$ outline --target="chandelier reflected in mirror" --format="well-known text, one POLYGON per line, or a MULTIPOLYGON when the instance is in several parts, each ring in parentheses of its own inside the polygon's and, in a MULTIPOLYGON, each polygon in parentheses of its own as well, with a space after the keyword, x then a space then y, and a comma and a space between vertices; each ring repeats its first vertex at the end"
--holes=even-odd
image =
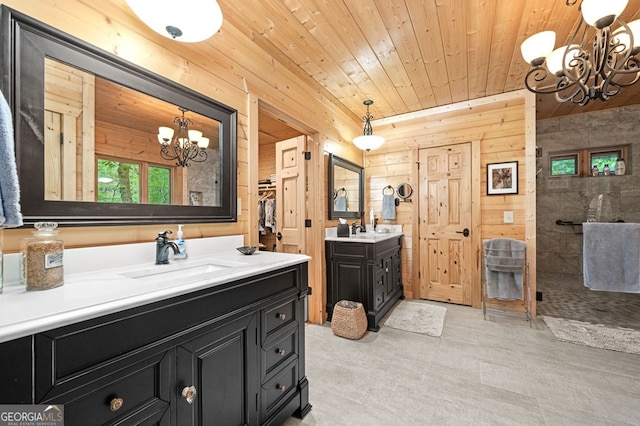
MULTIPOLYGON (((606 100, 620 93, 621 89, 635 84, 640 78, 640 62, 638 56, 640 52, 640 20, 636 20, 628 24, 619 18, 629 0, 582 0, 579 6, 582 18, 567 44, 554 50, 556 34, 552 31, 545 31, 535 34, 524 41, 521 46, 522 57, 532 66, 525 78, 525 86, 532 92, 542 94, 554 94, 558 102, 571 102, 583 106, 595 99, 606 100), (617 28, 613 29, 615 23, 617 28)), ((578 0, 566 0, 566 6, 574 6, 578 0)))
POLYGON ((178 107, 181 112, 181 116, 175 117, 174 122, 178 128, 175 130, 169 127, 159 127, 158 140, 161 146, 160 153, 161 158, 169 161, 176 160, 176 165, 184 167, 188 167, 190 162, 202 162, 206 160, 208 156, 206 150, 209 144, 209 139, 200 131, 188 128, 193 124, 191 120, 185 117, 185 112, 189 112, 186 108, 178 107))

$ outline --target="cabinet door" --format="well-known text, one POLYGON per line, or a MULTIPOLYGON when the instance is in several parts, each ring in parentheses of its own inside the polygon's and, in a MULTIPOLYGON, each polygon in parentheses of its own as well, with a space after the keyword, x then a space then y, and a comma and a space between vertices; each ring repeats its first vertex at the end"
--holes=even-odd
POLYGON ((328 292, 327 305, 327 310, 329 314, 329 320, 333 310, 333 306, 338 302, 342 300, 347 300, 364 303, 364 293, 363 289, 366 281, 366 269, 361 262, 346 261, 340 260, 334 260, 330 262, 330 271, 331 275, 328 284, 330 288, 328 292))
POLYGON ((257 424, 258 376, 258 354, 256 313, 231 322, 207 332, 199 337, 180 345, 177 349, 177 425, 234 425, 257 424), (189 397, 189 388, 196 392, 191 401, 189 397))

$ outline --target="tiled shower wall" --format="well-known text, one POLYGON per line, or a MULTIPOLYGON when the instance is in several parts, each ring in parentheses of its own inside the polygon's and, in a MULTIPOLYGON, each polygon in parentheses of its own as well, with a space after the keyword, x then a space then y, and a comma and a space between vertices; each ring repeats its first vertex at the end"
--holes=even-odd
POLYGON ((593 198, 602 193, 611 206, 611 221, 640 222, 640 105, 542 120, 537 121, 537 147, 542 149, 542 156, 537 159, 537 214, 537 289, 544 294, 545 289, 555 289, 567 292, 582 293, 587 291, 583 285, 582 264, 582 226, 561 226, 556 224, 556 220, 570 221, 580 223, 586 221, 589 204, 593 198), (626 161, 627 169, 625 176, 571 177, 549 178, 549 154, 558 151, 622 145, 629 145, 626 161))

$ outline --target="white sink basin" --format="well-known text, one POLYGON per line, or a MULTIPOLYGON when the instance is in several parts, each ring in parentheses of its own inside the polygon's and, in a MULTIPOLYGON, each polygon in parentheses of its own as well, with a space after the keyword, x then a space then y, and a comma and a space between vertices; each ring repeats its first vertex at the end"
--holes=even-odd
POLYGON ((176 262, 166 265, 156 265, 121 273, 119 275, 137 280, 154 281, 162 281, 191 282, 210 277, 213 272, 216 275, 230 273, 239 267, 248 266, 246 263, 227 260, 216 261, 184 262, 176 262))

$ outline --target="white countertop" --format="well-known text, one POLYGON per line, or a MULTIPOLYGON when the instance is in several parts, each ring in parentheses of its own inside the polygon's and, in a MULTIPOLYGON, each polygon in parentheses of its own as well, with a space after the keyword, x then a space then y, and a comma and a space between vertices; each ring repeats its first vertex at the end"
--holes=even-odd
POLYGON ((355 234, 351 234, 351 228, 350 231, 349 237, 337 237, 337 228, 335 227, 325 229, 325 240, 330 241, 364 243, 376 243, 403 235, 401 225, 386 225, 384 226, 378 226, 377 232, 358 232, 355 234))
POLYGON ((104 315, 185 294, 247 277, 308 261, 309 256, 259 251, 251 255, 243 255, 233 248, 227 248, 219 251, 197 256, 192 255, 186 260, 173 261, 168 265, 155 265, 152 258, 149 263, 68 274, 65 269, 64 285, 57 288, 40 291, 27 291, 23 285, 16 284, 6 285, 0 297, 0 342, 6 341, 104 315), (166 279, 162 276, 168 277, 182 277, 166 279))

